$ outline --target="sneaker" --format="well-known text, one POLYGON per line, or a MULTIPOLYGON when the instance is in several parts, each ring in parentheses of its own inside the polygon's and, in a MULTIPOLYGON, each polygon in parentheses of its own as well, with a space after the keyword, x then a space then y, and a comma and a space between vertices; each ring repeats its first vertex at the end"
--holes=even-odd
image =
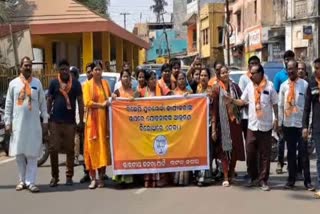
POLYGON ((96 180, 92 180, 89 186, 87 187, 90 189, 95 189, 97 186, 96 180))
POLYGON ((260 185, 260 189, 263 191, 270 191, 271 189, 270 188, 266 183, 262 182, 260 185))
POLYGON ((73 185, 73 181, 72 178, 67 178, 66 181, 65 185, 68 186, 72 186, 73 185))
POLYGON ((91 181, 89 174, 85 174, 80 180, 80 183, 87 183, 91 181))
POLYGON ((246 187, 254 187, 258 186, 258 181, 257 180, 253 180, 249 179, 248 184, 247 182, 246 187))
POLYGON ((311 191, 315 191, 315 187, 310 183, 306 184, 305 185, 306 190, 311 191))
POLYGON ((54 187, 58 186, 59 179, 55 178, 52 178, 49 185, 50 187, 54 187))
POLYGON ((277 164, 276 173, 278 174, 282 174, 283 172, 283 167, 281 163, 279 161, 277 164))
POLYGON ((289 182, 285 184, 287 185, 284 186, 284 189, 290 190, 294 189, 295 185, 292 183, 289 182))

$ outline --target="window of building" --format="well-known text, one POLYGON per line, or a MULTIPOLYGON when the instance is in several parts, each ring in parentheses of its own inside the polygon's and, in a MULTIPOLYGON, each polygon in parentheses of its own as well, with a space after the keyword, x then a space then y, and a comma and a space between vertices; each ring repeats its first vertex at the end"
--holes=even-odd
POLYGON ((223 27, 219 26, 218 29, 218 42, 220 45, 225 43, 223 41, 224 37, 224 32, 223 27))
POLYGON ((159 56, 160 52, 159 49, 156 49, 156 54, 158 54, 159 56))
POLYGON ((240 32, 241 32, 241 11, 237 11, 236 13, 237 21, 237 31, 240 32))
POLYGON ((197 32, 195 28, 193 31, 193 48, 196 48, 197 40, 197 32))
POLYGON ((202 31, 202 44, 205 45, 209 44, 209 29, 207 28, 203 30, 202 31))

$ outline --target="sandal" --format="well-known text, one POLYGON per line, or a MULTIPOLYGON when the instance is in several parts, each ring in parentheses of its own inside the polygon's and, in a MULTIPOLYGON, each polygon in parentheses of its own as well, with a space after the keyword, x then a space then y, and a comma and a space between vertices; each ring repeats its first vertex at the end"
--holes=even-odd
POLYGON ((31 184, 28 186, 28 190, 32 193, 36 193, 40 192, 40 189, 36 186, 37 185, 31 184))
POLYGON ((22 182, 20 182, 16 187, 16 191, 21 191, 26 188, 26 185, 22 182))
POLYGON ((102 188, 106 185, 105 184, 103 179, 99 179, 98 182, 97 188, 98 186, 98 188, 102 188))
POLYGON ((320 199, 320 191, 316 191, 318 192, 315 192, 314 196, 316 199, 320 199))
POLYGON ((97 187, 96 180, 92 180, 89 186, 87 187, 90 189, 95 189, 97 187))
POLYGON ((230 187, 230 185, 229 181, 224 181, 222 184, 223 187, 230 187))

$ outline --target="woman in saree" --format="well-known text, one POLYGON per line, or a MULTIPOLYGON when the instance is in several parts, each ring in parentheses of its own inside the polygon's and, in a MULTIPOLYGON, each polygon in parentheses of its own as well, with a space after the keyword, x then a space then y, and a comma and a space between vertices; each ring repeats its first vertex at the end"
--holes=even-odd
MULTIPOLYGON (((196 93, 199 94, 205 94, 209 97, 210 101, 210 108, 211 110, 211 105, 212 101, 211 99, 212 95, 212 87, 208 85, 209 80, 211 75, 211 72, 209 68, 202 68, 200 74, 200 81, 197 87, 197 89, 196 93)), ((211 183, 212 179, 212 172, 213 152, 213 143, 210 137, 209 140, 209 170, 202 170, 198 172, 197 179, 197 185, 200 186, 207 185, 211 183)), ((211 133, 211 118, 210 109, 209 111, 209 133, 211 133)))
MULTIPOLYGON (((153 71, 149 71, 147 72, 146 73, 146 78, 147 86, 141 91, 140 96, 143 97, 147 97, 162 96, 162 90, 157 81, 156 73, 153 71)), ((153 174, 145 174, 144 177, 144 185, 146 188, 155 187, 163 187, 169 184, 170 176, 170 174, 166 173, 155 173, 153 174)), ((167 94, 171 94, 170 90, 167 94)))
MULTIPOLYGON (((121 98, 126 98, 133 99, 136 95, 131 86, 131 74, 129 70, 123 70, 120 74, 121 87, 118 89, 112 94, 112 98, 115 99, 118 97, 121 98)), ((133 184, 134 181, 133 176, 134 175, 116 175, 118 176, 113 176, 113 181, 114 181, 122 187, 126 187, 128 185, 133 184)))
POLYGON ((101 62, 96 62, 89 64, 92 71, 93 78, 86 83, 83 88, 83 95, 85 108, 87 109, 86 115, 84 147, 84 155, 85 163, 86 167, 89 172, 91 178, 91 182, 89 186, 90 189, 94 189, 97 187, 101 188, 104 187, 104 178, 106 167, 111 164, 111 158, 109 144, 108 121, 108 117, 107 108, 109 105, 108 99, 111 95, 110 88, 108 82, 102 79, 102 66, 101 62), (99 176, 98 182, 96 176, 96 175, 97 171, 99 176))
MULTIPOLYGON (((192 94, 193 92, 187 89, 187 82, 186 75, 183 73, 181 71, 178 75, 177 80, 177 88, 173 91, 174 95, 187 96, 188 94, 192 94)), ((191 176, 191 172, 189 171, 180 171, 182 172, 178 172, 174 173, 174 184, 176 185, 183 186, 187 186, 190 182, 191 176)))
POLYGON ((242 93, 238 85, 229 79, 229 71, 227 67, 223 66, 220 71, 216 71, 217 82, 213 89, 213 93, 212 118, 212 138, 216 145, 216 151, 217 157, 221 160, 222 164, 224 177, 223 186, 228 188, 232 182, 235 172, 236 160, 244 161, 245 159, 243 140, 241 124, 241 120, 240 111, 237 106, 228 101, 224 96, 230 96, 235 99, 240 99, 242 93))

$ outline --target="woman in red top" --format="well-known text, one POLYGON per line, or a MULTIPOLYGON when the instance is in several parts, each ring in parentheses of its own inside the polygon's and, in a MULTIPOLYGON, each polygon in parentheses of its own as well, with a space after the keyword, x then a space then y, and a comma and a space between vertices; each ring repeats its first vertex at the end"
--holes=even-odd
POLYGON ((227 95, 235 99, 240 99, 242 93, 238 85, 229 79, 229 71, 227 67, 223 66, 219 72, 218 70, 216 74, 217 82, 213 89, 212 122, 212 139, 215 141, 216 145, 215 147, 217 156, 222 162, 224 178, 223 186, 226 187, 230 186, 230 182, 231 183, 234 176, 236 163, 237 160, 243 161, 245 160, 243 140, 242 132, 241 123, 240 111, 237 106, 223 98, 227 95))

